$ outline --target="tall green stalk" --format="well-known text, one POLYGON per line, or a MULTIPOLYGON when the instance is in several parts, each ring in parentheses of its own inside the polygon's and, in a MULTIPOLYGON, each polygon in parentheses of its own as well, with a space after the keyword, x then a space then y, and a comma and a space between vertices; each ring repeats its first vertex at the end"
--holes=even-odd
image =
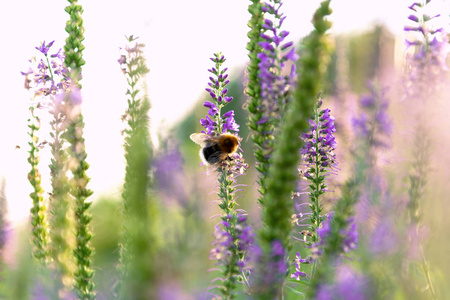
POLYGON ((249 39, 247 44, 248 56, 250 60, 247 67, 248 77, 247 87, 245 91, 248 97, 247 108, 249 114, 248 121, 248 125, 252 132, 251 136, 256 148, 254 152, 257 163, 256 168, 259 173, 258 182, 259 198, 258 202, 262 203, 262 198, 265 193, 265 182, 269 166, 269 156, 268 149, 271 149, 271 144, 273 140, 273 123, 267 122, 261 124, 259 121, 265 116, 261 96, 261 84, 258 77, 259 71, 259 63, 262 61, 257 57, 261 50, 259 43, 262 40, 260 36, 263 31, 262 26, 264 21, 264 17, 260 0, 251 0, 248 10, 251 15, 251 18, 248 23, 250 30, 247 35, 249 39))
POLYGON ((30 106, 31 117, 28 126, 30 129, 29 133, 30 139, 29 143, 30 147, 28 161, 31 166, 31 170, 28 174, 28 179, 33 188, 33 190, 30 196, 33 201, 33 205, 31 209, 31 220, 32 230, 33 252, 34 256, 44 265, 48 262, 48 247, 49 239, 48 234, 47 209, 44 201, 43 194, 44 191, 41 185, 41 175, 38 168, 39 162, 39 137, 36 135, 40 128, 40 121, 39 117, 35 115, 35 106, 30 106))
POLYGON ((52 110, 53 119, 50 123, 52 130, 50 134, 52 141, 50 142, 52 157, 50 166, 52 192, 50 196, 50 211, 52 215, 50 221, 50 236, 51 240, 50 245, 50 255, 55 266, 58 277, 67 292, 71 290, 73 286, 73 261, 71 253, 73 247, 72 242, 73 211, 71 206, 69 192, 70 188, 67 176, 68 161, 63 136, 66 129, 66 119, 64 106, 64 102, 59 103, 55 100, 52 110))
POLYGON ((91 217, 88 211, 91 204, 87 199, 94 193, 87 186, 90 180, 86 173, 90 165, 86 161, 87 154, 85 148, 84 140, 83 136, 84 124, 83 116, 79 108, 81 100, 79 80, 83 77, 81 68, 85 63, 82 57, 84 34, 83 20, 81 15, 83 11, 81 5, 78 5, 77 0, 67 0, 70 4, 65 9, 71 18, 66 22, 66 31, 69 35, 66 39, 64 47, 65 56, 64 63, 68 71, 72 84, 72 90, 67 99, 68 110, 74 114, 69 121, 69 125, 64 137, 70 144, 68 151, 72 178, 70 181, 70 193, 74 199, 75 203, 74 207, 76 228, 76 246, 74 252, 77 270, 75 272, 75 289, 81 299, 95 299, 94 284, 92 281, 93 273, 91 266, 91 261, 93 250, 90 241, 92 237, 90 226, 91 217))
POLYGON ((127 93, 128 108, 123 118, 128 125, 125 131, 125 152, 126 164, 124 188, 122 195, 123 199, 123 229, 121 241, 120 260, 120 273, 121 277, 117 288, 117 292, 121 299, 151 299, 155 297, 156 293, 154 282, 156 277, 155 272, 155 252, 158 244, 154 234, 156 230, 154 224, 157 217, 157 210, 151 194, 151 186, 150 167, 153 155, 153 151, 149 133, 149 122, 148 113, 151 106, 146 95, 140 90, 144 84, 145 75, 149 72, 143 54, 144 44, 136 42, 136 38, 130 35, 126 49, 127 54, 118 59, 121 64, 129 86, 127 93))

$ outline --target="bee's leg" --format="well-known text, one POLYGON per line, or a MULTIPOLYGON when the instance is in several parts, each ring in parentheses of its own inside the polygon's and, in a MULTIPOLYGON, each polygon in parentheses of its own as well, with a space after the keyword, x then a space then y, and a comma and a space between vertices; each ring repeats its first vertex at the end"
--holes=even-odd
POLYGON ((234 158, 228 155, 226 158, 227 161, 233 161, 234 159, 234 158))

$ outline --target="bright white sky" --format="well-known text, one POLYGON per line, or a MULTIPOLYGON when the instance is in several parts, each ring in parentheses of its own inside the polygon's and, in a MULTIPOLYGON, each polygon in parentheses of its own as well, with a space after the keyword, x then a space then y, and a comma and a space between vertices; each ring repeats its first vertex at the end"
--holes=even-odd
MULTIPOLYGON (((87 62, 83 70, 83 110, 86 124, 85 137, 92 180, 90 186, 97 196, 118 193, 123 174, 122 139, 120 118, 126 107, 126 85, 118 64, 119 48, 125 44, 124 34, 139 36, 146 45, 146 58, 151 71, 148 78, 149 95, 152 103, 152 127, 155 131, 164 124, 169 126, 189 112, 204 91, 209 76, 206 70, 211 67, 210 58, 214 52, 221 51, 226 57, 231 76, 247 62, 246 38, 248 18, 247 7, 250 1, 236 0, 174 0, 170 1, 134 0, 124 1, 110 0, 80 1, 84 8, 85 46, 84 58, 87 62)), ((2 91, 0 117, 0 176, 6 178, 6 190, 9 203, 9 218, 16 220, 28 216, 31 200, 28 196, 32 188, 27 180, 28 165, 26 161, 28 148, 26 120, 29 116, 28 106, 29 96, 23 88, 23 79, 19 72, 27 69, 27 60, 38 52, 33 48, 43 41, 56 40, 54 49, 62 47, 66 36, 64 29, 68 15, 63 11, 68 2, 59 0, 23 0, 10 2, 0 13, 2 71, 0 75, 0 86, 2 91), (15 149, 16 145, 21 146, 20 150, 15 149)), ((413 1, 399 0, 336 0, 331 2, 333 9, 334 33, 365 29, 372 24, 384 23, 394 32, 400 34, 408 16, 407 6, 413 1)), ((287 17, 283 28, 291 32, 291 40, 297 41, 311 30, 310 19, 320 0, 285 0, 283 11, 287 17)), ((48 177, 46 163, 41 168, 41 172, 48 177)), ((447 0, 433 0, 440 5, 447 0)))

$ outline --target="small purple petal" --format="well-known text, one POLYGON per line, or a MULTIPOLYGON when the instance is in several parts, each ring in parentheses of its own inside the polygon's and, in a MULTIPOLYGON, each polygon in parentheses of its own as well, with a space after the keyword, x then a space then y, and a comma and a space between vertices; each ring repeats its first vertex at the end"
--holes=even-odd
POLYGON ((232 110, 228 111, 227 113, 223 114, 223 118, 227 118, 235 116, 234 115, 234 111, 232 110))
POLYGON ((229 96, 225 96, 227 97, 224 97, 225 102, 229 103, 230 102, 233 100, 233 97, 229 96))
POLYGON ((418 22, 419 21, 418 17, 414 15, 410 15, 409 17, 408 15, 408 19, 414 21, 414 22, 418 22))

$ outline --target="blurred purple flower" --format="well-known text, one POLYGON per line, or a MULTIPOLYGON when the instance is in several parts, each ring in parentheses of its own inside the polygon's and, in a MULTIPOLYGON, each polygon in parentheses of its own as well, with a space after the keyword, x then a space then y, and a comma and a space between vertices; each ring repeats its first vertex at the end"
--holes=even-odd
POLYGON ((323 245, 324 241, 331 231, 331 225, 330 227, 331 220, 331 216, 328 216, 324 222, 322 222, 322 226, 317 229, 317 231, 319 239, 319 243, 323 245))
POLYGON ((360 100, 360 106, 362 110, 358 116, 352 119, 352 123, 355 135, 361 142, 372 148, 385 148, 389 146, 386 140, 390 135, 392 130, 392 123, 388 114, 389 101, 384 97, 385 91, 376 87, 374 83, 369 83, 368 86, 371 94, 363 95, 360 100))
POLYGON ((81 90, 76 86, 72 86, 70 91, 68 93, 70 100, 73 105, 81 105, 82 103, 82 99, 81 90))
POLYGON ((358 235, 357 228, 356 224, 353 219, 349 219, 348 222, 349 224, 347 230, 342 231, 341 234, 344 238, 343 239, 343 250, 344 252, 348 252, 352 250, 357 248, 358 242, 358 235))
POLYGON ((126 64, 126 55, 124 55, 122 54, 118 60, 119 64, 122 65, 126 64))
POLYGON ((162 300, 169 300, 178 299, 189 300, 200 299, 186 293, 178 282, 169 280, 165 280, 162 284, 158 286, 158 295, 157 299, 162 300))
MULTIPOLYGON (((354 218, 347 219, 347 227, 339 233, 342 238, 342 242, 341 249, 342 253, 347 253, 357 248, 358 244, 358 235, 356 223, 354 222, 354 218)), ((311 246, 313 255, 318 256, 322 255, 323 251, 322 247, 330 235, 332 230, 332 216, 331 214, 326 217, 326 220, 321 223, 321 227, 317 228, 317 233, 319 238, 318 242, 311 246)))
POLYGON ((339 299, 354 300, 360 300, 369 299, 368 294, 367 288, 368 284, 364 277, 355 273, 351 267, 347 265, 340 265, 336 273, 336 283, 335 290, 339 296, 339 299))
POLYGON ((447 56, 450 51, 450 46, 448 42, 448 36, 443 27, 435 29, 428 21, 441 17, 439 13, 431 17, 424 12, 429 1, 424 4, 414 3, 408 8, 414 12, 407 18, 415 25, 411 26, 408 25, 404 27, 404 32, 409 32, 415 34, 406 40, 407 49, 414 46, 414 53, 407 56, 407 60, 411 66, 410 71, 412 76, 415 76, 426 69, 432 72, 426 72, 427 76, 438 76, 441 71, 449 69, 448 68, 446 61, 447 56))
POLYGON ((319 288, 318 292, 316 296, 316 300, 361 300, 370 299, 370 293, 367 280, 363 276, 356 273, 350 266, 346 265, 342 265, 338 267, 335 276, 335 282, 331 285, 322 284, 319 288))
POLYGON ((250 287, 259 294, 264 294, 265 291, 279 285, 284 279, 288 270, 288 266, 285 259, 286 252, 280 241, 276 240, 272 242, 269 257, 265 257, 262 250, 256 245, 253 246, 249 252, 252 255, 251 258, 252 265, 258 266, 258 269, 253 269, 250 278, 250 287))
POLYGON ((157 188, 168 201, 175 201, 183 206, 188 202, 189 198, 186 192, 184 184, 187 180, 183 167, 184 161, 178 147, 173 147, 156 156, 153 160, 153 166, 155 178, 158 183, 157 188))
POLYGON ((393 224, 387 220, 382 220, 384 221, 380 222, 373 232, 370 238, 370 249, 373 253, 381 256, 390 255, 398 251, 399 238, 394 228, 393 224))
POLYGON ((337 298, 333 298, 333 296, 334 294, 331 286, 325 284, 321 284, 318 289, 317 294, 315 299, 318 300, 333 300, 337 298))

